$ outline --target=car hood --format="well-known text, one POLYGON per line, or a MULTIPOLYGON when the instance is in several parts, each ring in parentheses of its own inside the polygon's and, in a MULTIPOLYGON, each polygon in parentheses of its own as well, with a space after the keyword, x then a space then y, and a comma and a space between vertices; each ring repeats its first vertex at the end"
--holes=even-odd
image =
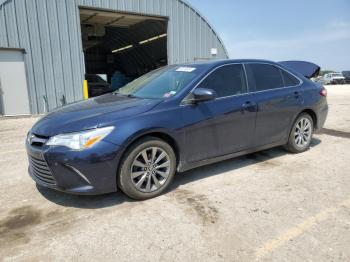
POLYGON ((49 137, 59 134, 77 132, 84 130, 110 125, 116 121, 123 118, 143 113, 149 111, 161 102, 161 100, 133 98, 112 94, 108 94, 99 97, 71 104, 55 110, 49 113, 35 124, 32 129, 31 132, 37 135, 49 137))

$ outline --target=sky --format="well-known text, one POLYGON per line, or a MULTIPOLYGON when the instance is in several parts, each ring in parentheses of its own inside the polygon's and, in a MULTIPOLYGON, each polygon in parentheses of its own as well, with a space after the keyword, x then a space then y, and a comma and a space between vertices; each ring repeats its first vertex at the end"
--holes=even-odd
POLYGON ((222 39, 228 51, 230 58, 256 58, 276 61, 291 60, 303 60, 313 62, 321 66, 323 70, 334 70, 339 71, 350 70, 350 0, 249 0, 187 0, 205 17, 218 33, 222 39))

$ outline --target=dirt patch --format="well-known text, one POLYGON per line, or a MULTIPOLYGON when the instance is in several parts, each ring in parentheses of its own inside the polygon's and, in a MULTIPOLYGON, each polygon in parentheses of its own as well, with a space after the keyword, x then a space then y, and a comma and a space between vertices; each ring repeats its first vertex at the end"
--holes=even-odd
POLYGON ((40 211, 30 206, 25 206, 23 207, 17 208, 10 211, 7 217, 0 221, 0 236, 1 234, 0 243, 0 247, 5 247, 11 245, 25 244, 31 241, 29 237, 28 237, 26 232, 29 227, 39 224, 41 221, 41 217, 42 215, 40 211))
POLYGON ((40 223, 41 217, 41 212, 38 210, 34 209, 30 206, 26 206, 24 207, 16 208, 10 212, 8 217, 1 221, 0 222, 0 228, 4 228, 8 230, 19 229, 24 228, 31 225, 40 223))
POLYGON ((339 131, 337 130, 324 128, 319 132, 317 133, 319 134, 323 134, 336 137, 345 138, 350 139, 350 132, 339 131))
POLYGON ((203 224, 215 224, 218 219, 218 210, 208 199, 205 195, 199 194, 194 193, 188 190, 178 189, 172 194, 176 197, 177 202, 185 206, 185 211, 191 214, 195 214, 199 218, 200 218, 203 224))
POLYGON ((44 212, 32 206, 23 206, 9 211, 6 217, 0 221, 0 250, 19 246, 30 242, 32 233, 34 232, 39 233, 51 232, 55 230, 61 232, 70 226, 71 214, 68 214, 67 210, 55 210, 44 212))

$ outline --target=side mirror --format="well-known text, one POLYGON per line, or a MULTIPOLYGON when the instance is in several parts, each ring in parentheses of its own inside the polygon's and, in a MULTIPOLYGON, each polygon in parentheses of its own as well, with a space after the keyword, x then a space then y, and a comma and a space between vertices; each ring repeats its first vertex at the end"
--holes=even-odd
POLYGON ((195 89, 187 100, 187 103, 194 104, 207 101, 214 100, 217 96, 216 92, 214 90, 205 88, 198 88, 196 89, 195 89))

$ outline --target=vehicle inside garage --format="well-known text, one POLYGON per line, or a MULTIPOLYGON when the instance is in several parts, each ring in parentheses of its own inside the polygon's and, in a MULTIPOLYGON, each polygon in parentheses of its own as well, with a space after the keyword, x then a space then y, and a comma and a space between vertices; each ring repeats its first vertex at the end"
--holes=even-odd
POLYGON ((86 79, 93 79, 99 78, 100 82, 107 81, 113 90, 117 89, 134 79, 148 72, 168 64, 167 55, 167 27, 168 23, 167 18, 161 17, 146 16, 129 13, 123 13, 81 8, 80 11, 80 18, 82 37, 82 41, 85 59, 86 79))

